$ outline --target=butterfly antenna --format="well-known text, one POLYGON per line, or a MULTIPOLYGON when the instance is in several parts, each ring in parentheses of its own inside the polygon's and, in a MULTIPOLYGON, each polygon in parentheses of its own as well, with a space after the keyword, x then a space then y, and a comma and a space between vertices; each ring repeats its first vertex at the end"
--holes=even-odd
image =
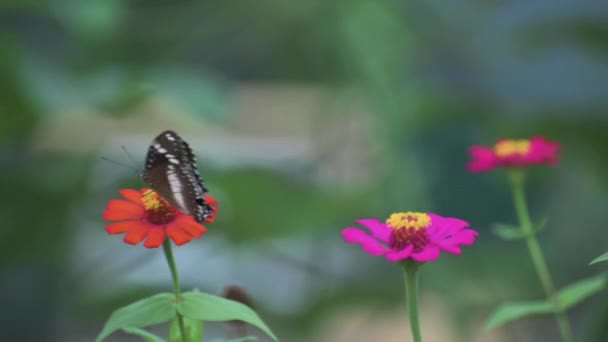
MULTIPOLYGON (((133 165, 137 165, 137 163, 131 154, 130 154, 125 145, 121 145, 121 149, 124 151, 128 158, 131 162, 133 165)), ((139 172, 141 171, 136 167, 136 166, 132 167, 139 172)))
POLYGON ((113 160, 105 157, 100 157, 100 159, 113 163, 119 165, 126 167, 130 169, 136 170, 139 171, 131 165, 130 165, 113 160))
POLYGON ((144 198, 155 193, 153 190, 149 189, 149 190, 145 192, 142 196, 142 198, 144 198))

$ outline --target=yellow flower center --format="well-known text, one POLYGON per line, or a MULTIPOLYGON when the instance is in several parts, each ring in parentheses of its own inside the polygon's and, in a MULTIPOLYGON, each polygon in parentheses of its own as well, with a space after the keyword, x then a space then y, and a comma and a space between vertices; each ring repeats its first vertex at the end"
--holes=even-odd
POLYGON ((162 203, 161 201, 163 200, 156 192, 152 190, 149 190, 142 194, 141 200, 144 206, 145 210, 153 210, 157 209, 161 207, 162 203))
POLYGON ((523 156, 529 153, 530 147, 530 141, 525 139, 519 140, 504 140, 496 143, 494 149, 497 156, 502 157, 506 157, 516 155, 523 156))
POLYGON ((176 215, 176 209, 171 206, 165 199, 153 190, 149 190, 142 194, 141 201, 144 207, 146 215, 146 218, 150 223, 158 225, 162 225, 172 222, 176 215))
POLYGON ((408 229, 412 229, 416 231, 422 229, 426 228, 431 224, 431 219, 428 215, 424 213, 412 212, 403 212, 399 213, 394 213, 385 221, 391 228, 395 230, 408 229))
POLYGON ((403 212, 401 213, 393 213, 386 221, 387 225, 393 230, 389 238, 388 244, 391 249, 398 251, 403 250, 412 244, 414 252, 421 252, 431 241, 426 229, 431 225, 431 220, 430 216, 424 213, 412 212, 403 212))

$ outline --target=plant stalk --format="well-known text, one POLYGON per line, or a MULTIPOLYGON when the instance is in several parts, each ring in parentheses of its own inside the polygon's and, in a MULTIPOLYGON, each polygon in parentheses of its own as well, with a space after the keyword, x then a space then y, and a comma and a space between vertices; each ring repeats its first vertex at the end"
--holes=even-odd
POLYGON ((402 265, 404 272, 404 277, 406 297, 410 327, 413 339, 414 342, 422 342, 419 320, 418 297, 418 268, 421 265, 414 261, 406 260, 402 265))
POLYGON ((544 257, 533 226, 529 213, 524 190, 524 173, 519 170, 513 170, 510 174, 514 203, 515 208, 519 221, 522 230, 526 236, 526 241, 531 258, 542 286, 547 297, 554 307, 554 311, 563 342, 573 342, 574 339, 571 327, 567 314, 556 295, 556 291, 548 266, 544 257))
MULTIPOLYGON (((171 241, 170 239, 165 239, 163 246, 163 250, 169 266, 171 272, 173 283, 174 292, 176 297, 176 302, 181 301, 180 294, 179 276, 178 274, 176 265, 172 250, 171 241)), ((176 316, 181 336, 183 342, 187 342, 186 332, 184 322, 182 315, 178 312, 176 312, 176 316)))

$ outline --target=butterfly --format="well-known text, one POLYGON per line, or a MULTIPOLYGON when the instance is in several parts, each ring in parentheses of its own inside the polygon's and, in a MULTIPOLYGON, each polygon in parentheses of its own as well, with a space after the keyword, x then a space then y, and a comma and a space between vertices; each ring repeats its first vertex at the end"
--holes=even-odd
POLYGON ((144 170, 140 172, 140 176, 151 188, 165 199, 173 206, 184 214, 192 216, 197 222, 201 223, 212 214, 214 209, 205 201, 204 194, 209 191, 203 186, 203 181, 198 172, 195 156, 189 145, 173 131, 167 130, 158 135, 152 142, 148 150, 144 170))

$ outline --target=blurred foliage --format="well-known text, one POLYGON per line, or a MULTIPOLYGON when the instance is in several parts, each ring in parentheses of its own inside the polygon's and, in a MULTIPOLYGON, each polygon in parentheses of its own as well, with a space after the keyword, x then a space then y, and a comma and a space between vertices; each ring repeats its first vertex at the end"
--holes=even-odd
MULTIPOLYGON (((234 97, 238 87, 261 84, 304 83, 337 95, 346 89, 360 103, 353 114, 351 101, 342 101, 336 113, 314 113, 312 127, 326 127, 334 119, 345 124, 365 116, 365 144, 371 152, 372 178, 345 186, 320 182, 313 176, 323 167, 321 158, 280 167, 220 167, 210 161, 202 171, 211 189, 220 198, 222 212, 211 234, 223 236, 232 248, 258 248, 261 241, 288 240, 306 247, 321 240, 332 250, 310 256, 297 255, 292 267, 306 274, 307 291, 316 294, 290 314, 283 314, 261 302, 259 310, 281 338, 292 342, 313 340, 319 320, 340 308, 366 305, 374 310, 400 306, 402 293, 398 270, 378 259, 371 259, 350 246, 343 271, 316 272, 331 263, 318 256, 342 251, 339 230, 361 217, 383 217, 398 209, 426 210, 467 219, 482 233, 478 244, 458 258, 445 257, 423 271, 424 291, 441 297, 463 342, 479 334, 479 325, 497 304, 511 299, 539 299, 541 292, 523 246, 503 242, 489 234, 492 223, 514 221, 508 189, 501 174, 469 175, 465 169, 467 147, 472 144, 491 144, 497 137, 542 134, 561 143, 565 154, 559 169, 534 170, 529 195, 534 217, 549 216, 549 223, 540 238, 559 286, 596 274, 602 265, 585 266, 606 249, 604 208, 608 204, 607 183, 608 76, 606 26, 608 8, 600 2, 554 4, 550 1, 493 3, 459 0, 450 2, 337 0, 331 1, 236 1, 230 2, 146 0, 102 0, 0 1, 0 190, 1 244, 0 306, 16 310, 2 313, 2 337, 20 341, 90 340, 112 309, 150 293, 156 286, 129 285, 117 293, 101 294, 75 269, 73 260, 82 234, 99 234, 104 224, 98 219, 104 203, 123 185, 141 187, 132 174, 107 181, 112 187, 96 188, 93 170, 97 164, 96 151, 74 151, 46 145, 44 133, 57 128, 56 122, 69 123, 58 135, 82 129, 94 134, 100 119, 115 120, 115 131, 141 133, 129 125, 152 107, 163 112, 159 99, 190 115, 191 120, 229 131, 237 121, 234 97)), ((574 310, 575 329, 590 342, 606 340, 608 310, 603 299, 574 310)), ((520 334, 555 328, 550 320, 541 320, 535 328, 519 323, 501 333, 520 340, 520 334)), ((188 126, 175 113, 167 113, 163 121, 188 126)), ((60 146, 70 146, 72 137, 64 135, 60 146)), ((153 122, 139 122, 143 130, 152 130, 153 122)), ((266 277, 276 287, 283 280, 266 277)), ((127 276, 128 267, 113 277, 127 276)))

